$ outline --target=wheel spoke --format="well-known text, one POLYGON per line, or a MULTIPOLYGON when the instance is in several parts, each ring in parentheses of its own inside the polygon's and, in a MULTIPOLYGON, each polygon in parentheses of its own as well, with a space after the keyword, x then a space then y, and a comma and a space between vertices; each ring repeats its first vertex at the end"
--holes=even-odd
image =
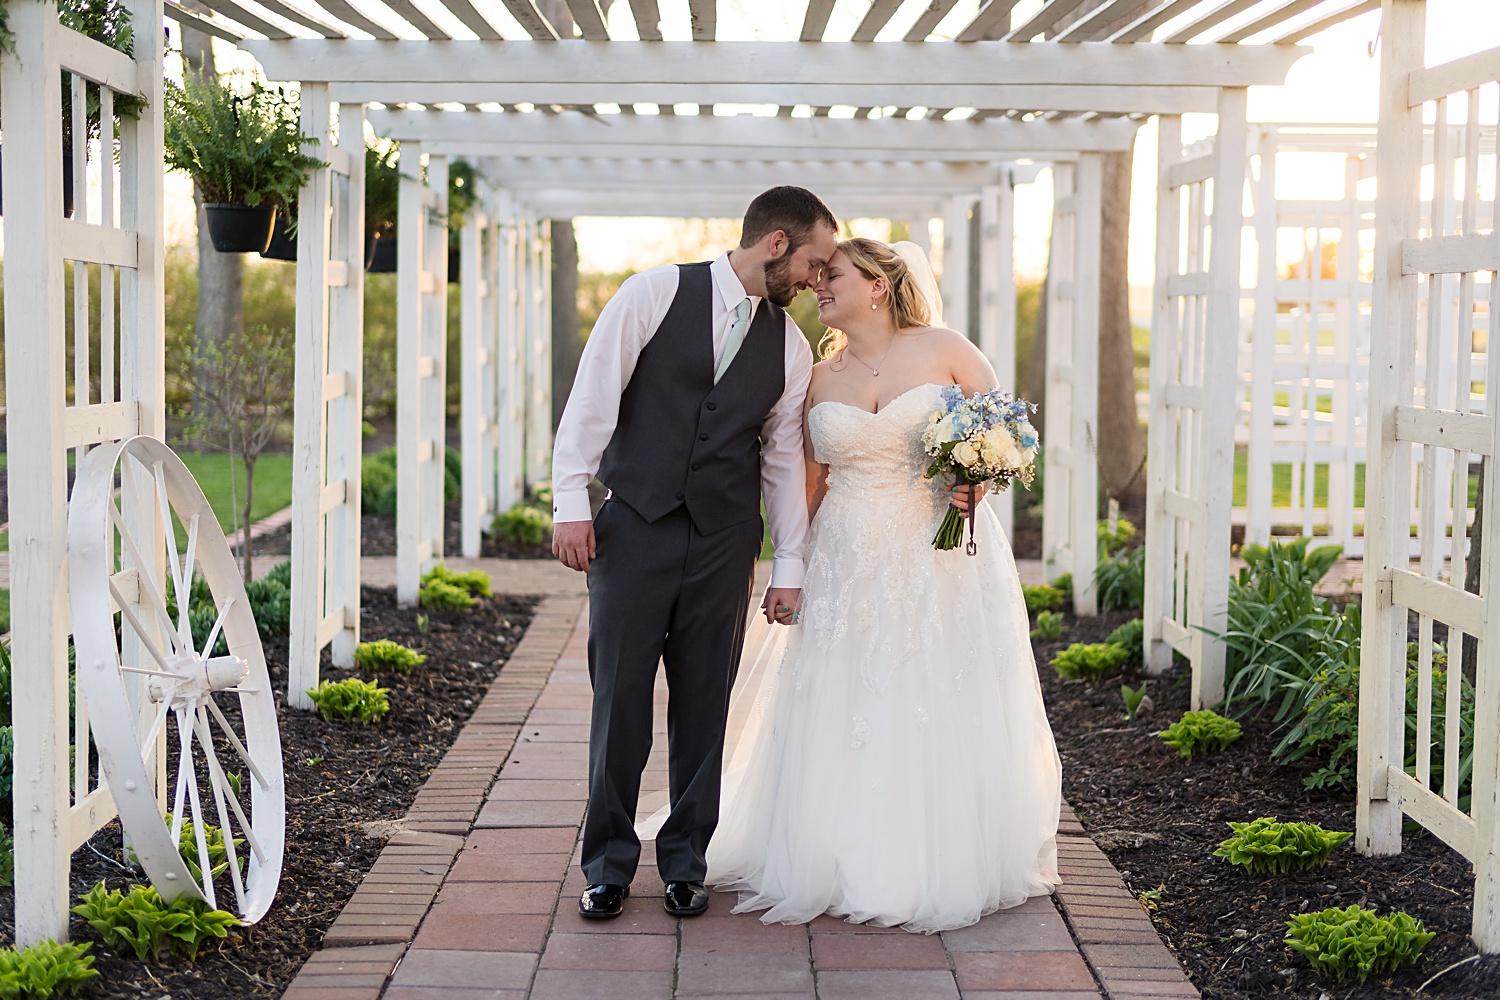
MULTIPOLYGON (((152 657, 168 676, 178 676, 171 673, 167 662, 162 652, 156 644, 154 637, 150 635, 124 600, 111 580, 108 584, 110 592, 120 607, 122 615, 135 632, 140 640, 152 657)), ((137 670, 143 668, 127 668, 137 670)))
POLYGON ((220 610, 201 652, 204 659, 211 657, 219 634, 226 619, 228 613, 238 598, 231 597, 220 610))
MULTIPOLYGON (((180 619, 183 618, 183 610, 190 600, 189 591, 185 589, 182 577, 182 565, 179 560, 171 509, 166 490, 165 477, 162 463, 158 462, 153 465, 153 475, 167 555, 167 561, 173 584, 174 583, 180 619)), ((182 649, 185 644, 190 648, 190 632, 185 643, 179 643, 177 648, 182 649)))
MULTIPOLYGON (((164 598, 157 588, 150 570, 152 565, 143 558, 133 538, 124 526, 122 517, 114 504, 106 504, 109 516, 121 538, 127 552, 136 565, 138 585, 151 604, 170 640, 174 653, 180 653, 181 649, 177 640, 176 627, 167 613, 164 598)), ((115 591, 117 603, 124 609, 126 605, 115 591)))
MULTIPOLYGON (((238 911, 242 913, 246 910, 244 886, 239 869, 233 833, 225 807, 225 789, 227 782, 214 751, 206 713, 200 704, 195 717, 195 731, 199 744, 203 747, 209 771, 221 833, 225 848, 238 911)), ((228 795, 234 799, 232 788, 228 795)))
POLYGON ((263 774, 235 733, 231 725, 222 712, 214 699, 210 696, 207 702, 207 706, 219 723, 226 736, 235 750, 263 790, 267 790, 271 787, 263 774))
MULTIPOLYGON (((193 814, 194 832, 200 867, 201 887, 211 909, 217 909, 211 859, 209 855, 195 767, 192 767, 193 773, 188 785, 188 790, 193 814)), ((192 766, 190 757, 188 765, 192 766)))
POLYGON ((185 643, 191 643, 190 612, 192 582, 195 571, 195 561, 197 538, 201 514, 195 513, 190 520, 182 577, 186 580, 188 589, 185 597, 178 600, 179 618, 179 634, 185 643))
POLYGON ((165 724, 165 720, 170 709, 170 699, 164 699, 159 707, 152 725, 141 743, 140 749, 143 762, 147 762, 154 751, 157 737, 165 724))
POLYGON ((179 750, 177 779, 175 788, 170 837, 174 851, 180 842, 183 817, 184 798, 191 769, 189 741, 190 731, 185 722, 185 710, 179 709, 174 711, 179 731, 179 750))

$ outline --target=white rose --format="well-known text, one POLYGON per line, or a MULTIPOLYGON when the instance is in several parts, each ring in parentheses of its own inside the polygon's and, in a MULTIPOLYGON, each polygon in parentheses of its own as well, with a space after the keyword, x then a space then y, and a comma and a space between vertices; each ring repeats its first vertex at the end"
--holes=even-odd
POLYGON ((1003 429, 997 428, 988 432, 987 437, 993 439, 990 443, 997 462, 1001 467, 1009 469, 1019 468, 1022 463, 1022 452, 1011 435, 1003 429))
POLYGON ((953 418, 951 414, 944 417, 931 427, 935 440, 942 442, 953 441, 959 436, 956 430, 953 418))
POLYGON ((978 461, 979 455, 974 446, 965 440, 959 443, 953 450, 952 454, 955 461, 964 467, 971 467, 978 461))

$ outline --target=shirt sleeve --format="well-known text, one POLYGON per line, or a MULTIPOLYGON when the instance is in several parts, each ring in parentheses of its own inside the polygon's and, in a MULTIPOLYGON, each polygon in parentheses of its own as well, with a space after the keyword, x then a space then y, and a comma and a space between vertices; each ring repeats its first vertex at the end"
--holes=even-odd
POLYGON ((628 278, 603 308, 582 351, 577 374, 556 433, 553 458, 554 522, 588 521, 592 517, 587 490, 618 423, 621 396, 632 375, 642 349, 651 338, 677 291, 677 267, 668 264, 628 278))
POLYGON ((774 588, 801 588, 804 575, 804 551, 808 527, 803 440, 803 408, 812 370, 812 354, 805 337, 788 313, 786 320, 786 375, 784 392, 767 417, 762 428, 762 487, 774 551, 771 584, 774 588))

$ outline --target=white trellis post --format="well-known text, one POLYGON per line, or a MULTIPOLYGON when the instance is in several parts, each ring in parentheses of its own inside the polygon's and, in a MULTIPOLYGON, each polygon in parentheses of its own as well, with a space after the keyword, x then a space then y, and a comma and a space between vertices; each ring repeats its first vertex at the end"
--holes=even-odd
POLYGON ((1047 316, 1047 384, 1044 437, 1043 557, 1048 580, 1067 572, 1072 575, 1075 613, 1083 617, 1097 614, 1097 596, 1092 582, 1097 559, 1097 464, 1094 451, 1097 434, 1097 408, 1099 293, 1099 255, 1102 167, 1099 153, 1085 153, 1075 162, 1054 165, 1054 208, 1047 316))
POLYGON ((497 366, 495 287, 496 230, 492 220, 493 198, 486 197, 483 210, 475 214, 460 231, 461 263, 460 271, 462 370, 462 553, 469 558, 480 555, 483 528, 496 512, 496 463, 499 433, 496 406, 497 366))
MULTIPOLYGON (((980 221, 978 345, 993 366, 1000 388, 1014 392, 1016 384, 1016 353, 1014 255, 1014 196, 1013 179, 1008 170, 1003 184, 984 186, 979 203, 980 221)), ((1014 492, 1006 489, 993 496, 991 503, 1008 538, 1013 528, 1014 492)))
POLYGON ((1468 457, 1485 456, 1484 496, 1499 496, 1500 420, 1494 403, 1500 378, 1500 311, 1476 311, 1477 272, 1488 272, 1491 293, 1498 275, 1493 243, 1500 202, 1481 218, 1477 177, 1494 170, 1493 156, 1480 157, 1480 132, 1494 126, 1495 110, 1480 101, 1481 88, 1492 95, 1498 74, 1488 53, 1430 69, 1424 69, 1425 5, 1417 0, 1385 0, 1383 25, 1373 307, 1361 662, 1356 848, 1367 855, 1399 854, 1403 816, 1410 816, 1474 864, 1476 881, 1471 936, 1481 953, 1500 954, 1500 668, 1489 632, 1500 610, 1500 523, 1485 517, 1478 595, 1464 587, 1469 555, 1468 457), (1460 766, 1466 694, 1455 680, 1474 673, 1470 807, 1461 807, 1460 766), (1439 696, 1431 639, 1435 622, 1446 625, 1448 643, 1440 729, 1433 724, 1439 696), (1485 331, 1484 372, 1472 371, 1477 321, 1482 315, 1485 331), (1413 681, 1418 705, 1414 739, 1406 736, 1406 703, 1413 681), (1407 661, 1409 621, 1416 614, 1420 639, 1414 668, 1407 661), (1410 571, 1409 533, 1415 519, 1423 572, 1410 571), (1413 504, 1413 452, 1421 448, 1422 493, 1413 504), (1450 97, 1468 105, 1466 125, 1449 123, 1450 97), (1424 110, 1434 104, 1430 159, 1424 155, 1424 110), (1464 636, 1478 639, 1473 668, 1464 662, 1464 636), (1471 386, 1483 380, 1482 413, 1471 407, 1471 386), (1431 195, 1424 197, 1422 180, 1430 163, 1431 195), (1426 320, 1426 342, 1419 348, 1419 317, 1426 320), (1423 219, 1423 200, 1430 200, 1429 221, 1423 219), (1404 766, 1408 752, 1416 759, 1411 772, 1404 766), (1441 780, 1432 771, 1440 758, 1441 780))
POLYGON ((397 454, 397 598, 407 604, 416 602, 421 575, 443 556, 446 339, 446 220, 448 169, 446 157, 431 156, 423 173, 421 143, 405 143, 402 148, 403 171, 398 212, 398 301, 397 355, 398 363, 397 454))
POLYGON ((362 443, 362 373, 364 253, 364 110, 357 103, 338 106, 338 142, 334 143, 332 106, 326 84, 304 82, 301 87, 301 128, 320 142, 311 152, 329 161, 329 167, 314 172, 299 199, 298 235, 292 546, 292 588, 287 701, 290 706, 310 710, 313 706, 305 691, 318 684, 320 652, 331 643, 334 663, 349 666, 359 639, 360 482, 362 443))
POLYGON ((943 269, 940 280, 945 325, 965 335, 970 335, 967 319, 971 276, 970 270, 970 211, 974 203, 974 196, 965 194, 950 197, 943 218, 943 269))
POLYGON ((496 410, 499 423, 497 467, 497 509, 503 511, 520 501, 524 492, 524 368, 523 326, 520 321, 520 229, 511 194, 502 190, 497 195, 497 217, 500 223, 497 235, 496 270, 497 293, 494 298, 497 326, 496 410))
POLYGON ((1271 453, 1274 430, 1274 391, 1276 379, 1276 336, 1277 320, 1276 273, 1278 205, 1276 195, 1277 146, 1268 134, 1262 130, 1257 141, 1258 175, 1254 178, 1252 198, 1257 239, 1256 278, 1251 336, 1250 395, 1250 422, 1247 454, 1245 542, 1266 545, 1271 533, 1270 512, 1272 501, 1271 453))
MULTIPOLYGON (((81 699, 77 717, 79 752, 69 768, 67 635, 71 627, 66 590, 67 452, 134 435, 164 435, 164 341, 162 185, 162 54, 159 46, 141 45, 134 59, 61 25, 53 2, 18 4, 9 13, 17 52, 0 58, 7 147, 14 158, 3 176, 9 246, 19 249, 6 257, 6 367, 8 459, 11 481, 27 485, 10 493, 14 761, 15 941, 20 947, 67 936, 69 856, 115 815, 112 798, 91 770, 87 716, 81 699), (99 211, 91 218, 87 172, 75 173, 78 189, 73 219, 63 218, 61 84, 65 74, 73 93, 73 135, 85 134, 84 80, 99 84, 99 211), (75 372, 69 398, 64 304, 65 270, 71 260, 81 286, 74 297, 75 372), (99 367, 93 368, 90 346, 92 298, 87 289, 89 267, 100 268, 99 367), (116 160, 114 100, 125 93, 144 99, 140 117, 120 119, 116 160)), ((162 7, 154 0, 127 3, 140 39, 161 37, 162 7)), ((137 537, 148 538, 159 528, 154 510, 126 497, 125 518, 137 537)), ((82 139, 75 147, 75 169, 85 161, 82 139)))
POLYGON ((1148 668, 1156 673, 1169 667, 1173 648, 1189 658, 1192 665, 1192 705, 1195 709, 1221 702, 1224 690, 1224 646, 1204 633, 1224 631, 1226 621, 1239 328, 1240 266, 1247 139, 1244 88, 1220 90, 1218 131, 1210 151, 1183 158, 1180 117, 1160 118, 1156 300, 1153 322, 1147 485, 1145 633, 1148 668))
POLYGON ((526 275, 524 306, 526 317, 526 374, 527 396, 525 407, 525 482, 528 489, 550 478, 550 459, 552 439, 551 379, 550 250, 544 222, 529 207, 525 216, 526 243, 525 247, 526 275))

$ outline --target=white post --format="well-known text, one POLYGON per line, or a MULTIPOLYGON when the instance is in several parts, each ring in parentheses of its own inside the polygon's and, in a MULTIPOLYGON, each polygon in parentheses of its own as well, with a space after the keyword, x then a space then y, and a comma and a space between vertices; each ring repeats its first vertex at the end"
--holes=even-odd
POLYGON ((1073 464, 1068 515, 1075 614, 1083 618, 1097 614, 1097 595, 1093 580, 1097 559, 1097 448, 1098 354, 1102 177, 1101 154, 1085 153, 1079 159, 1076 178, 1075 259, 1073 272, 1076 277, 1073 324, 1073 385, 1070 435, 1073 464))
POLYGON ((421 488, 422 464, 431 458, 420 453, 422 434, 422 392, 431 373, 431 361, 424 362, 422 328, 425 312, 422 292, 435 277, 424 271, 423 243, 426 235, 420 144, 408 142, 401 147, 397 238, 398 242, 397 315, 397 559, 397 595, 400 602, 411 605, 417 599, 424 552, 420 551, 423 492, 421 488))
POLYGON ((497 453, 497 511, 507 510, 521 499, 524 488, 523 431, 524 364, 522 350, 522 328, 518 322, 520 290, 518 273, 519 235, 515 209, 509 192, 500 191, 497 200, 497 214, 500 224, 497 234, 495 307, 497 320, 496 414, 499 423, 497 453))
POLYGON ((969 217, 974 198, 970 195, 956 195, 949 200, 943 219, 944 242, 943 271, 940 280, 944 317, 947 327, 970 336, 967 319, 970 282, 970 228, 969 217))
POLYGON ((461 377, 461 436, 464 474, 462 478, 462 553, 469 558, 480 556, 481 532, 485 516, 489 512, 484 442, 493 420, 492 412, 486 407, 486 376, 494 347, 485 339, 486 327, 484 317, 489 294, 488 283, 483 273, 487 218, 481 213, 468 221, 460 231, 461 264, 460 271, 462 372, 461 377))
MULTIPOLYGON (((983 187, 979 204, 981 216, 979 266, 980 275, 979 347, 993 366, 1000 388, 1014 392, 1016 384, 1015 283, 1013 269, 1013 223, 1014 211, 1013 188, 1008 174, 1005 183, 983 187)), ((1007 490, 994 495, 991 503, 1008 538, 1013 528, 1014 491, 1007 490)))
POLYGON ((17 53, 0 58, 0 89, 5 95, 5 149, 12 157, 3 175, 8 245, 4 290, 9 481, 26 485, 10 492, 14 761, 13 797, 17 943, 23 947, 45 939, 66 940, 68 928, 69 832, 69 770, 67 664, 68 603, 65 570, 67 497, 64 430, 65 382, 64 272, 62 233, 61 87, 55 35, 58 15, 53 2, 16 4, 9 12, 17 53))
MULTIPOLYGON (((1053 164, 1054 205, 1049 252, 1049 272, 1046 284, 1047 304, 1045 330, 1038 333, 1046 339, 1046 407, 1042 413, 1043 475, 1043 557, 1045 578, 1050 581, 1072 570, 1070 524, 1071 495, 1077 486, 1071 473, 1078 460, 1072 439, 1074 401, 1078 391, 1073 370, 1076 320, 1077 254, 1076 250, 1078 165, 1069 161, 1053 164)), ((1074 577, 1075 598, 1086 582, 1074 577)))
POLYGON ((1259 172, 1254 191, 1254 226, 1257 254, 1254 315, 1251 336, 1251 396, 1249 437, 1246 467, 1246 543, 1268 544, 1271 532, 1272 482, 1272 454, 1274 430, 1274 397, 1277 305, 1276 270, 1278 207, 1275 190, 1277 147, 1272 135, 1263 129, 1258 135, 1259 172))
POLYGON ((428 457, 421 470, 422 499, 419 506, 419 571, 425 572, 443 558, 445 517, 447 320, 447 209, 449 182, 449 160, 443 156, 429 156, 426 171, 426 189, 423 193, 425 212, 423 216, 424 233, 421 247, 424 288, 420 340, 425 383, 420 395, 421 408, 419 454, 428 457))
MULTIPOLYGON (((1386 0, 1381 35, 1380 119, 1376 163, 1381 183, 1377 195, 1365 505, 1365 544, 1359 712, 1358 782, 1355 846, 1360 853, 1379 856, 1401 853, 1401 803, 1388 794, 1388 768, 1403 766, 1405 731, 1404 712, 1408 610, 1392 604, 1395 572, 1408 570, 1412 446, 1395 439, 1393 407, 1413 401, 1418 275, 1404 273, 1403 248, 1408 238, 1419 232, 1423 132, 1421 108, 1409 107, 1409 75, 1424 66, 1425 4, 1422 0, 1386 0)), ((1494 585, 1497 562, 1491 552, 1489 586, 1494 585)), ((1476 903, 1482 887, 1476 882, 1476 903)))
POLYGON ((526 422, 526 483, 528 488, 550 479, 550 462, 552 442, 551 373, 550 238, 545 221, 533 213, 528 216, 528 231, 531 235, 528 257, 528 338, 527 379, 529 387, 528 410, 526 422))

